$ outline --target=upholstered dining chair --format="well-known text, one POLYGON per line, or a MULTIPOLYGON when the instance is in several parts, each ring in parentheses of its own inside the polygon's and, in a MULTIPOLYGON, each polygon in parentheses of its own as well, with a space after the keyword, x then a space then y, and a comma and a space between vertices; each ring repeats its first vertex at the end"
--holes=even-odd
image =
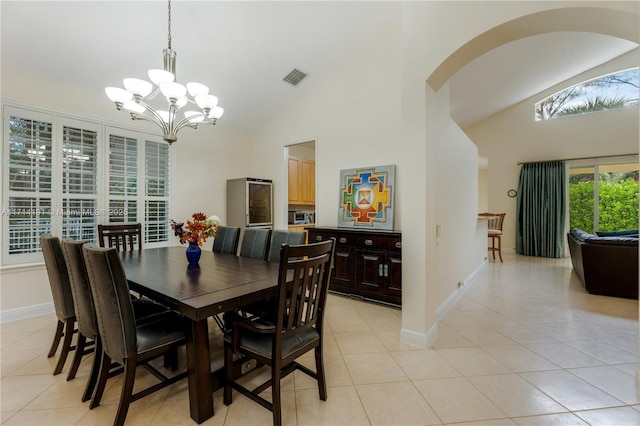
POLYGON ((156 320, 137 324, 129 291, 128 282, 119 256, 115 248, 100 248, 85 243, 82 249, 95 308, 99 333, 102 344, 102 357, 99 375, 91 406, 99 405, 109 376, 111 363, 115 361, 124 367, 124 375, 120 399, 114 424, 119 425, 124 424, 130 403, 186 377, 186 371, 169 378, 147 362, 174 350, 186 342, 185 334, 187 325, 185 319, 176 313, 166 314, 156 320), (139 391, 133 394, 136 367, 143 364, 162 382, 139 391))
POLYGON ((495 253, 497 252, 499 256, 500 261, 503 262, 501 251, 501 240, 503 223, 506 213, 480 213, 479 216, 483 216, 488 218, 488 236, 491 240, 491 244, 489 245, 488 249, 492 254, 494 261, 495 259, 495 253))
POLYGON ((240 256, 249 258, 265 260, 270 241, 271 231, 270 229, 265 229, 245 228, 240 249, 240 256))
MULTIPOLYGON (((99 335, 96 314, 85 263, 81 247, 89 241, 64 239, 62 243, 62 249, 68 272, 77 320, 78 334, 76 345, 76 350, 72 365, 67 376, 67 381, 74 378, 84 355, 90 353, 86 348, 88 342, 93 342, 95 346, 95 353, 89 377, 81 399, 84 402, 91 398, 94 389, 97 381, 102 353, 102 345, 99 335)), ((160 317, 171 312, 168 308, 150 300, 142 299, 132 299, 134 313, 137 323, 154 321, 160 317)), ((165 359, 165 366, 170 366, 177 369, 177 353, 171 354, 165 359)))
POLYGON ((232 330, 226 333, 224 339, 225 353, 224 358, 226 379, 224 389, 224 405, 232 404, 232 393, 233 389, 273 412, 273 425, 282 424, 280 385, 282 379, 295 370, 299 370, 317 380, 320 399, 324 401, 327 397, 323 358, 323 324, 331 266, 335 245, 335 238, 323 242, 305 245, 290 246, 286 244, 281 247, 278 284, 277 313, 273 322, 260 317, 255 317, 234 323, 232 330), (248 359, 254 359, 259 363, 269 366, 271 370, 271 378, 253 390, 248 389, 235 381, 233 376, 234 354, 241 356, 237 362, 244 362, 248 359), (312 349, 315 353, 316 372, 295 361, 295 360, 312 349), (271 402, 258 395, 271 386, 271 402))
POLYGON ((76 317, 75 310, 69 277, 61 246, 60 239, 49 234, 45 234, 40 237, 40 241, 51 290, 55 312, 58 319, 57 326, 53 341, 47 357, 50 358, 54 356, 63 336, 64 338, 58 360, 53 372, 53 376, 61 373, 69 353, 76 348, 72 345, 73 334, 77 332, 76 328, 76 317))
POLYGON ((240 228, 236 227, 231 227, 219 226, 217 230, 217 234, 214 240, 213 245, 213 251, 219 253, 229 254, 236 255, 239 241, 240 233, 240 228))
POLYGON ((98 240, 100 247, 114 247, 118 251, 125 251, 142 250, 142 225, 139 223, 133 223, 131 224, 116 224, 98 225, 98 232, 99 236, 98 240))
POLYGON ((281 250, 280 249, 283 244, 294 245, 300 245, 305 243, 306 236, 304 231, 273 230, 271 237, 269 252, 267 259, 270 262, 279 262, 281 250))

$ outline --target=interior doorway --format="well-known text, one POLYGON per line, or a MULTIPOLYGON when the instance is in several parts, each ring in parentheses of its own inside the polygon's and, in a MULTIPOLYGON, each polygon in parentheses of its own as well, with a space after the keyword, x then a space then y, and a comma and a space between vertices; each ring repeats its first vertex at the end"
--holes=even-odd
POLYGON ((312 140, 285 146, 287 169, 287 195, 286 199, 287 225, 289 230, 303 230, 309 226, 314 226, 316 222, 316 141, 312 140))

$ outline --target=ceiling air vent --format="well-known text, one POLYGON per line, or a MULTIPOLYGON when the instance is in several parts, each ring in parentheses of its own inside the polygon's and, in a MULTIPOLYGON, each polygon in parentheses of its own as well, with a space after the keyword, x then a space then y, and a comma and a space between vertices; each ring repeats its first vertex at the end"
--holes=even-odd
POLYGON ((294 68, 287 76, 283 78, 283 81, 288 83, 294 86, 296 86, 305 79, 308 75, 305 73, 299 70, 294 68))

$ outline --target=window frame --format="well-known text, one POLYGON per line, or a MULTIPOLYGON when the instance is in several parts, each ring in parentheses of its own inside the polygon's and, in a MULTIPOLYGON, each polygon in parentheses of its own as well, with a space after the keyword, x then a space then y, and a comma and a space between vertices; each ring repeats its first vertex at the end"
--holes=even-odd
MULTIPOLYGON (((24 266, 44 263, 40 248, 33 252, 16 254, 9 254, 9 201, 11 197, 42 198, 49 194, 51 201, 51 216, 48 231, 63 238, 63 216, 64 200, 72 199, 95 200, 95 240, 97 244, 97 225, 109 223, 109 134, 133 136, 138 140, 137 159, 137 176, 138 184, 136 221, 144 224, 146 199, 144 186, 145 178, 145 146, 147 141, 168 145, 160 136, 104 122, 94 119, 14 102, 2 100, 2 131, 3 139, 1 148, 2 158, 0 165, 0 185, 2 208, 1 222, 2 227, 0 257, 0 268, 24 266), (10 131, 9 120, 10 116, 51 123, 51 192, 42 192, 9 190, 9 137, 10 131), (96 194, 64 192, 63 183, 65 168, 63 161, 64 131, 65 126, 96 132, 97 147, 96 152, 96 194)), ((176 171, 175 150, 168 149, 168 194, 161 199, 167 203, 167 213, 170 217, 174 208, 176 171)), ((143 242, 143 247, 149 248, 173 245, 167 219, 167 232, 165 241, 149 243, 143 242)), ((142 236, 147 239, 145 229, 142 236)))

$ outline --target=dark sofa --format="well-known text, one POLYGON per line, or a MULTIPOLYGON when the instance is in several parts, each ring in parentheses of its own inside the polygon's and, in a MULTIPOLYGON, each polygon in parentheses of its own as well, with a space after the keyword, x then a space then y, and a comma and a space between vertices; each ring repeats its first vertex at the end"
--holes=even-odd
POLYGON ((599 236, 588 233, 580 229, 573 228, 567 235, 572 264, 575 271, 589 293, 595 294, 638 299, 638 233, 618 233, 617 235, 599 236))

